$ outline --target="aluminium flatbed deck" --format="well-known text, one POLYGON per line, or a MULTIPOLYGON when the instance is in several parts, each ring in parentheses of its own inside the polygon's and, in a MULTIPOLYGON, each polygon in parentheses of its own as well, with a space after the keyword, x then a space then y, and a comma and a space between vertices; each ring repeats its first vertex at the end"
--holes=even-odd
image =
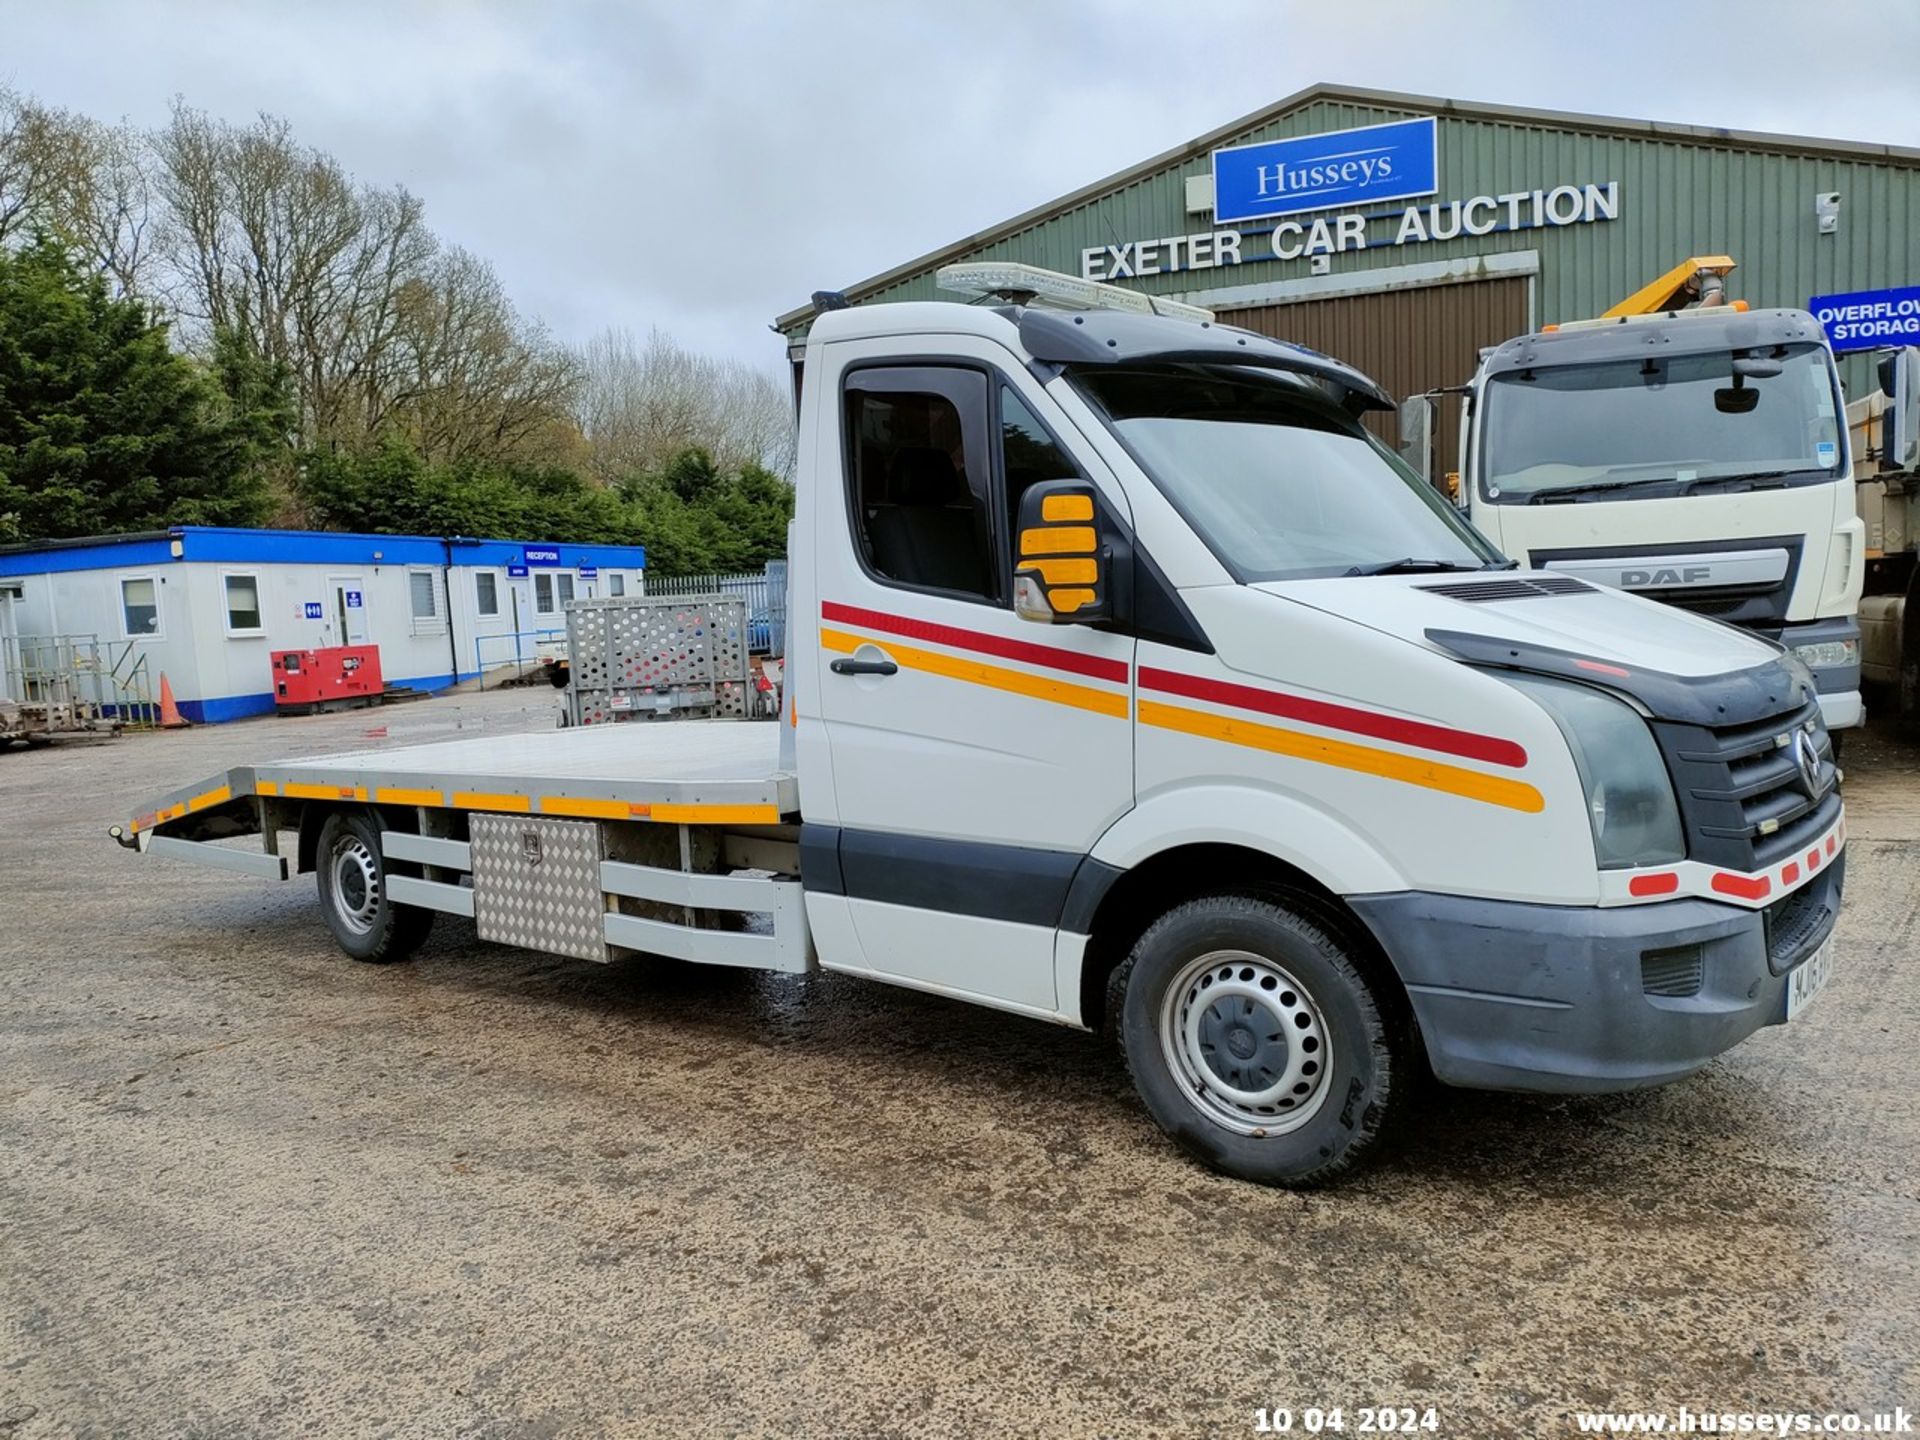
POLYGON ((779 724, 741 721, 634 722, 548 732, 501 735, 240 766, 169 795, 129 825, 133 836, 246 797, 339 801, 598 819, 710 825, 772 825, 799 814, 798 779, 778 766, 779 724))

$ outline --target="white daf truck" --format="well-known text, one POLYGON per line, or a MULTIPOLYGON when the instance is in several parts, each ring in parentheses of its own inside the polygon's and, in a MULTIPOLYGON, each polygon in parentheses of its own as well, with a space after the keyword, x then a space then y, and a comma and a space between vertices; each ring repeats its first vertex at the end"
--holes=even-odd
POLYGON ((1716 305, 1569 323, 1516 337, 1486 352, 1466 391, 1458 496, 1477 528, 1505 552, 1530 565, 1629 590, 1751 630, 1790 649, 1812 670, 1826 725, 1836 731, 1864 724, 1858 619, 1865 560, 1862 522, 1856 512, 1844 403, 1836 366, 1822 327, 1805 311, 1716 305))
MULTIPOLYGON (((1422 1070, 1458 1086, 1588 1093, 1685 1077, 1760 1027, 1795 1020, 1828 976, 1846 852, 1839 779, 1807 669, 1773 643, 1563 573, 1517 569, 1358 422, 1389 399, 1364 375, 1315 352, 1194 319, 1043 304, 1051 285, 1001 266, 972 283, 1032 303, 887 305, 822 313, 805 345, 790 578, 789 700, 781 721, 615 726, 236 767, 159 802, 116 836, 140 850, 278 878, 313 871, 330 930, 355 959, 400 960, 440 912, 473 919, 480 938, 601 962, 634 955, 789 971, 843 971, 1065 1025, 1116 1031, 1146 1109, 1190 1153, 1229 1174, 1283 1185, 1319 1182, 1348 1169, 1391 1130, 1422 1070)), ((1103 302, 1105 291, 1058 276, 1058 297, 1103 302)))

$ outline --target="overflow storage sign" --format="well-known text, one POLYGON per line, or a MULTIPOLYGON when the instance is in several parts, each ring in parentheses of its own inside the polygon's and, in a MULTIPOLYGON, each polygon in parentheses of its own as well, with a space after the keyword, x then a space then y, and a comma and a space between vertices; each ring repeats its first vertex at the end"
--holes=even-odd
POLYGON ((1807 308, 1823 327, 1835 352, 1920 344, 1920 286, 1906 286, 1872 291, 1852 292, 1810 298, 1807 308))

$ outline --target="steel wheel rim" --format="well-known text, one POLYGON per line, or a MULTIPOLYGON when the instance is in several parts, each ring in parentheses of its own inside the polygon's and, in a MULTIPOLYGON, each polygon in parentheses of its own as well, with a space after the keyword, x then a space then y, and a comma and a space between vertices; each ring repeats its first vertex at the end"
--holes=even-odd
POLYGON ((1201 955, 1184 966, 1166 992, 1158 1025, 1163 1056, 1189 1103, 1212 1122, 1240 1134, 1262 1138, 1288 1133, 1308 1123, 1326 1101, 1333 1052, 1324 1017, 1310 992, 1290 972, 1266 958, 1241 950, 1220 950, 1201 955))
POLYGON ((356 934, 370 934, 377 920, 381 901, 381 882, 378 864, 370 848, 359 837, 347 837, 335 843, 331 860, 332 884, 334 907, 341 921, 356 934))

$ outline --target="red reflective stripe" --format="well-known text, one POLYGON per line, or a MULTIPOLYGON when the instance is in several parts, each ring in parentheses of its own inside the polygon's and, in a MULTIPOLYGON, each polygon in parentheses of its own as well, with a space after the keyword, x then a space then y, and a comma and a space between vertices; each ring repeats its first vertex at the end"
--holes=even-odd
POLYGON ((1783 885, 1793 885, 1799 880, 1801 871, 1798 864, 1794 862, 1789 862, 1782 868, 1781 877, 1783 885))
POLYGON ((1806 864, 1809 872, 1816 870, 1821 862, 1820 852, 1816 849, 1808 852, 1806 858, 1806 864))
POLYGON ((1524 748, 1512 741, 1297 696, 1144 666, 1138 671, 1141 687, 1218 703, 1505 766, 1522 767, 1528 762, 1524 748))
POLYGON ((1648 896, 1674 893, 1679 889, 1680 879, 1676 872, 1636 875, 1629 880, 1629 893, 1634 896, 1648 896))
POLYGON ((1830 857, 1836 852, 1836 836, 1830 834, 1825 841, 1825 851, 1830 857))
POLYGON ((1768 894, 1771 888, 1771 880, 1766 876, 1749 877, 1727 872, 1718 872, 1712 877, 1711 886, 1717 892, 1749 900, 1762 898, 1768 894))
POLYGON ((1044 645, 1040 645, 828 601, 822 603, 822 618, 953 647, 1124 684, 1129 679, 1127 662, 1044 645))

